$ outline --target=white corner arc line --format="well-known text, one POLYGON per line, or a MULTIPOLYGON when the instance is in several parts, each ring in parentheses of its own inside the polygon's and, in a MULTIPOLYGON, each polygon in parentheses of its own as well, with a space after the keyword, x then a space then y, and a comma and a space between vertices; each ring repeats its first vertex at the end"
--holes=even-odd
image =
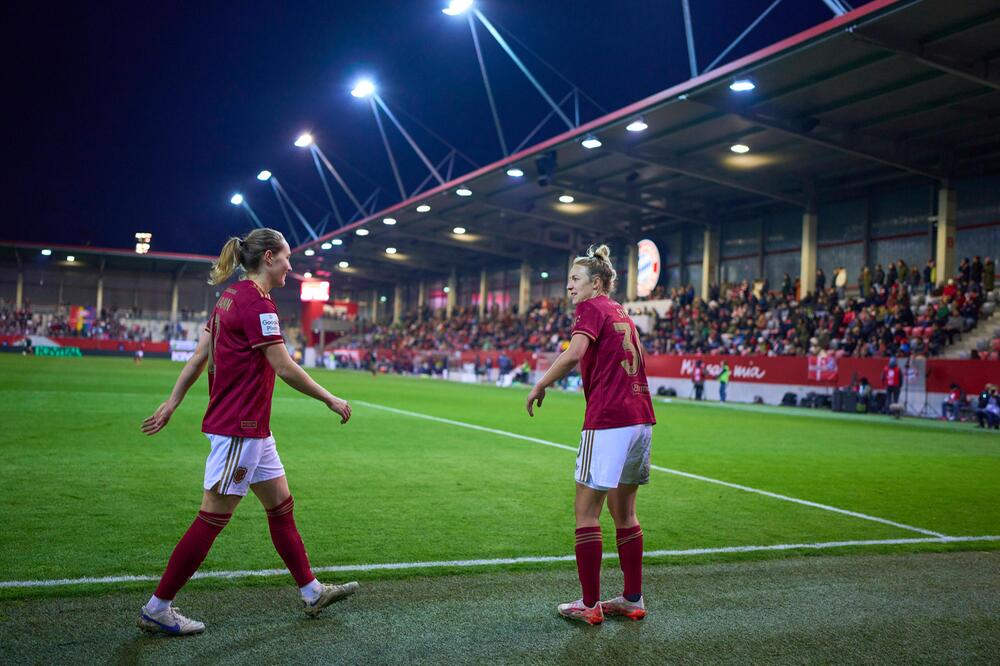
MULTIPOLYGON (((816 550, 887 545, 900 545, 934 543, 938 544, 1000 541, 1000 535, 984 535, 935 538, 908 538, 881 540, 852 540, 825 542, 758 545, 648 551, 643 554, 645 559, 721 554, 798 550, 805 549, 816 550)), ((411 570, 441 568, 487 567, 537 563, 571 562, 575 560, 575 555, 557 556, 531 556, 507 558, 362 564, 313 567, 314 572, 324 573, 363 572, 393 570, 411 570)), ((90 584, 118 584, 128 582, 150 582, 159 580, 159 576, 147 575, 120 575, 116 576, 10 581, 0 581, 0 589, 21 588, 42 588, 90 584)), ((227 579, 249 577, 266 577, 287 575, 287 569, 262 569, 258 570, 202 571, 194 574, 193 579, 227 579)), ((617 553, 604 553, 604 559, 617 558, 617 553)))
MULTIPOLYGON (((652 469, 662 472, 744 491, 857 518, 880 523, 938 538, 949 538, 945 534, 866 514, 746 486, 656 465, 651 465, 652 469)), ((559 443, 460 421, 394 408, 364 401, 355 401, 356 404, 411 417, 423 419, 499 435, 577 452, 576 448, 559 443)))

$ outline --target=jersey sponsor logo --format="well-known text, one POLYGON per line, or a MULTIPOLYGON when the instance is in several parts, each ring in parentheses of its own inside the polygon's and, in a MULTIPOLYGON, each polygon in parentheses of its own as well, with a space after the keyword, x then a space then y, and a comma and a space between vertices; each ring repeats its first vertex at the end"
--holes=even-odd
POLYGON ((261 332, 263 336, 271 336, 280 335, 279 322, 278 315, 274 313, 261 313, 259 317, 261 328, 261 332))
POLYGON ((257 428, 259 422, 255 420, 241 420, 240 425, 241 429, 249 429, 253 430, 257 428))
POLYGON ((246 476, 248 470, 244 467, 240 466, 235 471, 233 475, 233 480, 236 484, 240 484, 246 476))
POLYGON ((632 390, 633 394, 649 394, 649 388, 647 384, 632 383, 632 390))

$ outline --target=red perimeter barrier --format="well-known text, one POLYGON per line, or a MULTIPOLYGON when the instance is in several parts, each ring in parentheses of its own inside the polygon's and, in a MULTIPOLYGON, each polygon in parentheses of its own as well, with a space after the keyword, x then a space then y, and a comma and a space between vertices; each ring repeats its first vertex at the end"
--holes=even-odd
MULTIPOLYGON (((63 347, 76 347, 84 351, 133 352, 139 349, 142 344, 144 351, 152 353, 170 353, 169 342, 146 342, 115 340, 106 340, 89 338, 59 337, 43 336, 63 347)), ((25 336, 0 335, 0 345, 10 346, 21 343, 25 336)))

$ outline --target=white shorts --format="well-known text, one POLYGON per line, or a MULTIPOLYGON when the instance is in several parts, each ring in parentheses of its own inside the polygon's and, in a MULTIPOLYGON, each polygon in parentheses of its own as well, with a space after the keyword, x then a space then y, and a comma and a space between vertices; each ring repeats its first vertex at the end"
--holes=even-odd
POLYGON ((217 493, 224 495, 247 495, 250 485, 283 476, 285 472, 277 452, 273 436, 261 439, 225 436, 205 433, 211 444, 211 451, 206 462, 204 489, 209 490, 219 483, 217 493))
POLYGON ((577 456, 575 481, 596 490, 605 491, 615 488, 620 484, 647 484, 649 480, 652 424, 641 424, 617 428, 582 431, 580 448, 577 456))

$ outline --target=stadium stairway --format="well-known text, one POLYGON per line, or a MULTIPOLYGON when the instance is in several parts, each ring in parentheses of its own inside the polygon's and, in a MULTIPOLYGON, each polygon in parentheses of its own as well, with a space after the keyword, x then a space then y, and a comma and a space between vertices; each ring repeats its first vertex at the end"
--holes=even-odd
POLYGON ((994 290, 988 294, 985 300, 980 319, 975 328, 961 335, 961 339, 946 348, 941 358, 968 359, 971 351, 975 349, 984 357, 994 350, 992 346, 994 339, 1000 338, 1000 327, 996 327, 1000 319, 995 316, 997 305, 1000 301, 1000 290, 994 290))

